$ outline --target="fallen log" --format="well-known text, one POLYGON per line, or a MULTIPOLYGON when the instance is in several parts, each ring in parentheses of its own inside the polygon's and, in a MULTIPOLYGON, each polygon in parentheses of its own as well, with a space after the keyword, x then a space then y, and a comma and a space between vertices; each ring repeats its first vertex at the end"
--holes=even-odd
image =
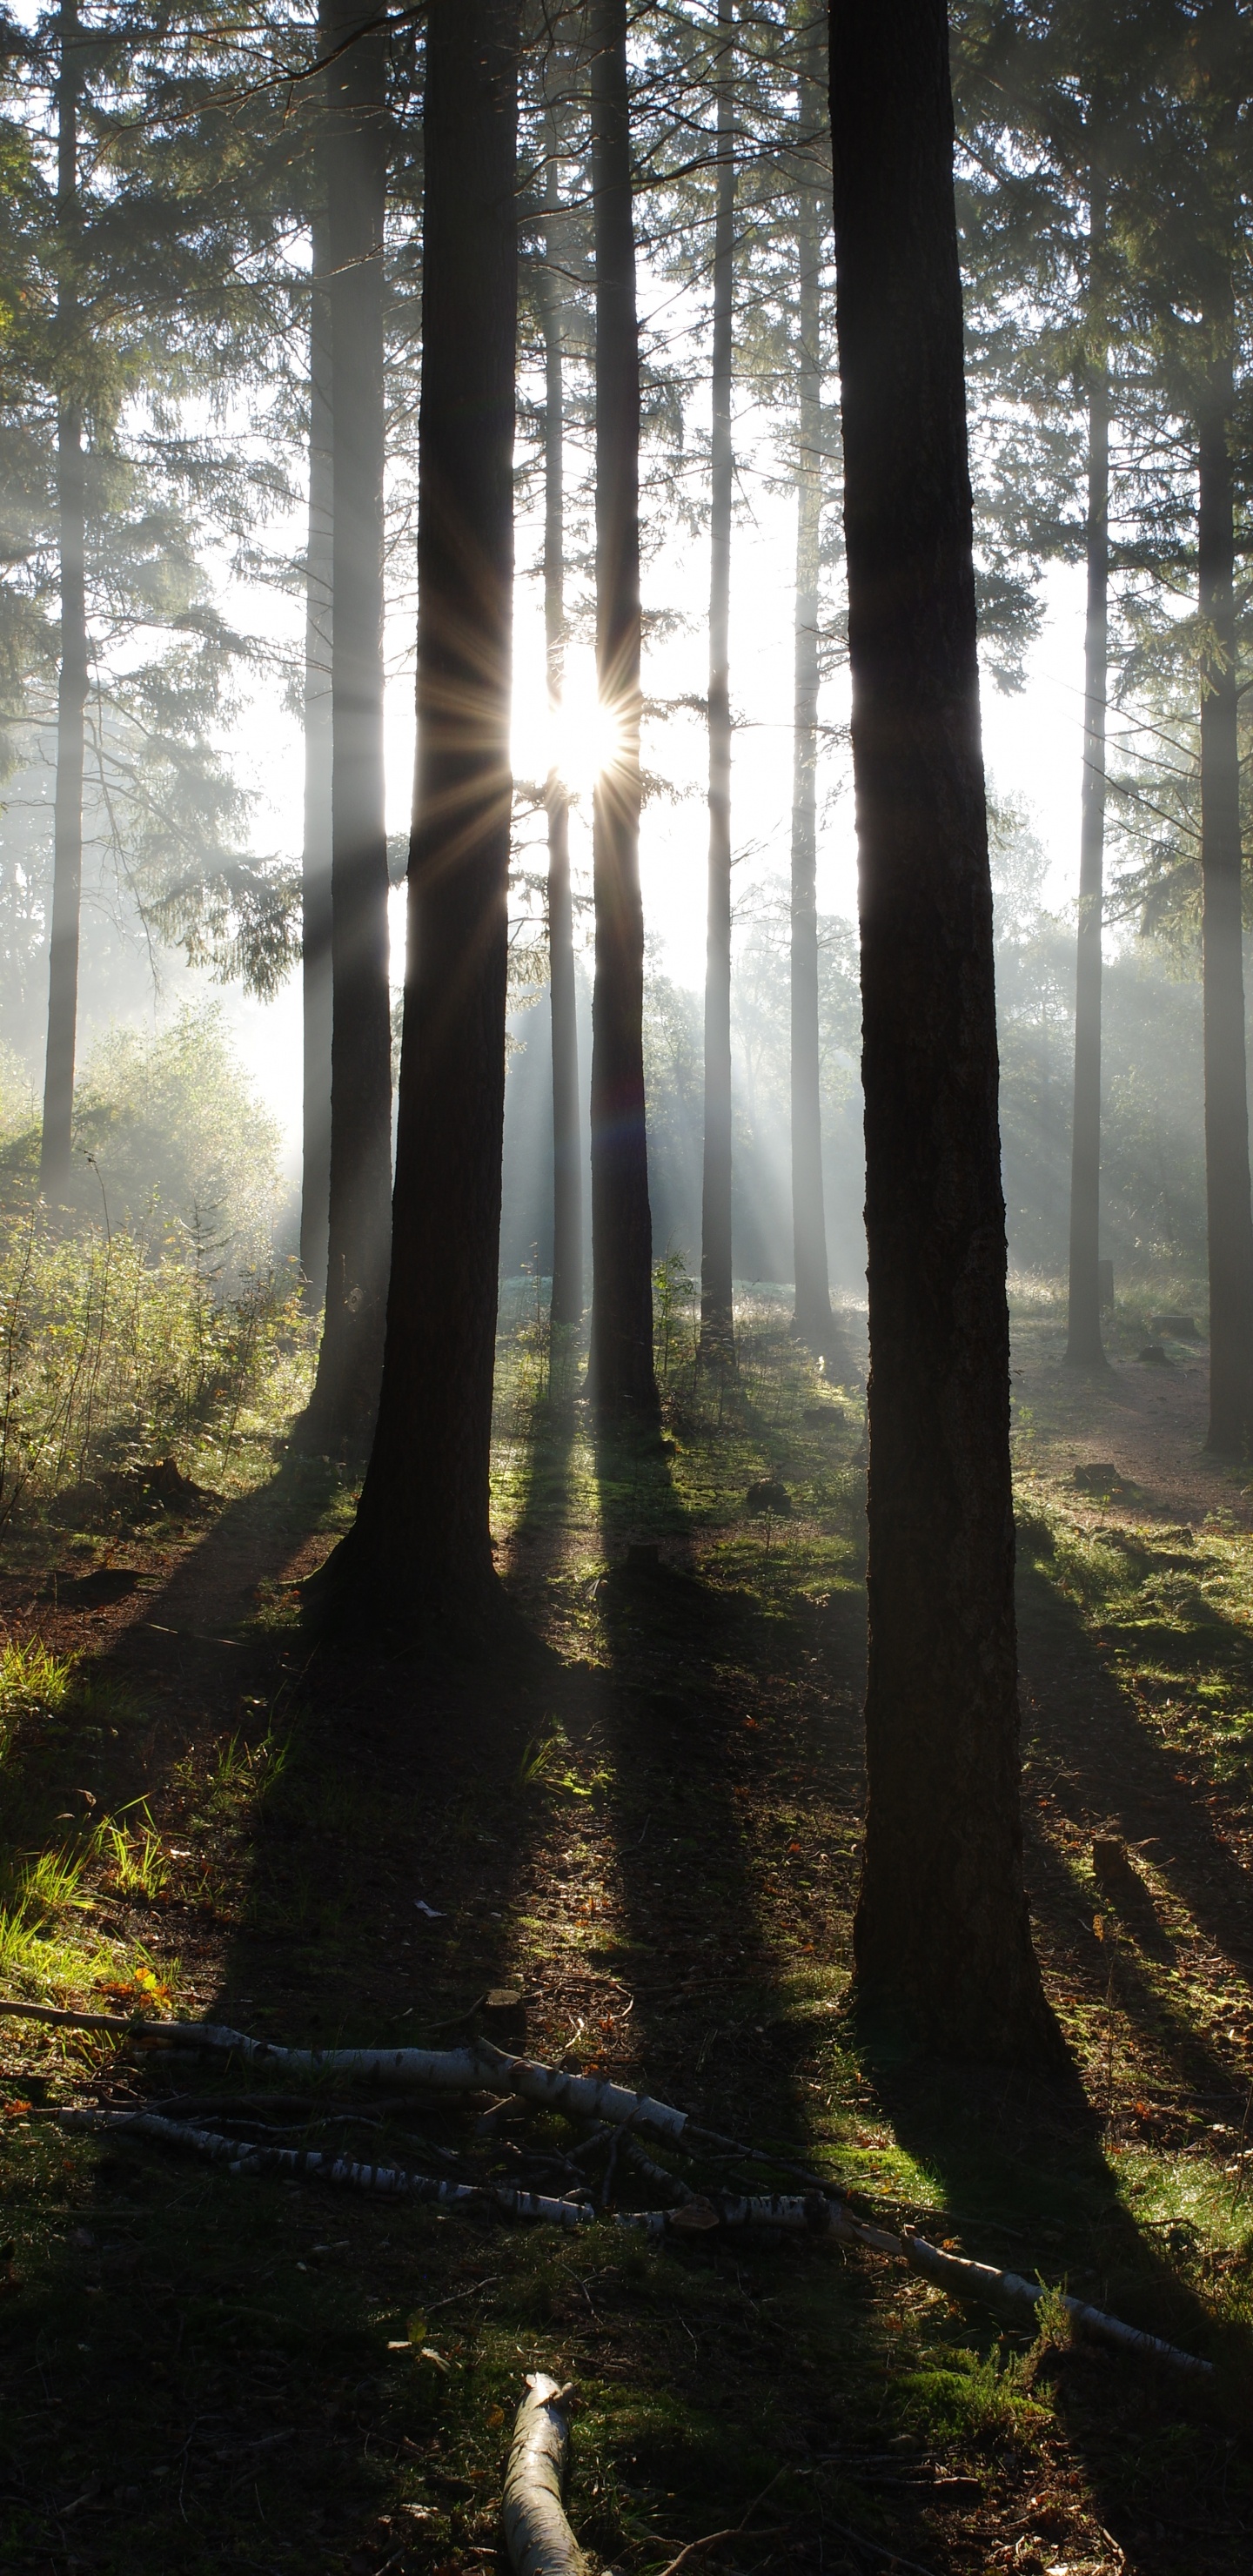
MULTIPOLYGON (((900 2240, 904 2259, 926 2277, 960 2298, 981 2297, 1019 2307, 1034 2308, 1046 2294, 1043 2286, 1020 2275, 949 2254, 910 2230, 900 2240)), ((1172 2367, 1196 2374, 1212 2375, 1214 2365, 1063 2292, 1062 2302, 1075 2325, 1084 2333, 1143 2357, 1169 2363, 1172 2367)))
POLYGON ((578 2119, 633 2125, 677 2142, 687 2125, 686 2113, 609 2080, 566 2071, 513 2055, 482 2039, 455 2050, 339 2048, 303 2049, 257 2039, 224 2026, 155 2020, 140 2016, 74 2014, 66 2009, 0 1999, 0 2020, 7 2014, 117 2034, 145 2050, 192 2049, 238 2056, 245 2064, 311 2077, 329 2072, 423 2089, 465 2094, 489 2088, 504 2090, 539 2107, 561 2110, 578 2119))
POLYGON ((503 2493, 502 2526, 510 2563, 517 2576, 581 2576, 586 2564, 564 2511, 563 2494, 569 2446, 569 2426, 565 2402, 571 2392, 543 2373, 527 2374, 527 2393, 517 2411, 503 2493))
POLYGON ((243 2175, 279 2174, 310 2177, 367 2193, 410 2198, 447 2207, 495 2207, 513 2217, 545 2221, 572 2229, 589 2221, 595 2212, 583 2202, 532 2193, 506 2184, 460 2182, 329 2154, 319 2150, 266 2146, 168 2119, 154 2113, 79 2109, 62 2111, 59 2122, 67 2130, 126 2131, 163 2140, 211 2161, 226 2163, 231 2173, 243 2175))
POLYGON ((638 2212, 620 2211, 613 2213, 617 2224, 658 2237, 670 2234, 687 2234, 723 2229, 733 2231, 760 2227, 822 2236, 831 2230, 831 2205, 820 2194, 739 2196, 690 2194, 676 2206, 638 2212))

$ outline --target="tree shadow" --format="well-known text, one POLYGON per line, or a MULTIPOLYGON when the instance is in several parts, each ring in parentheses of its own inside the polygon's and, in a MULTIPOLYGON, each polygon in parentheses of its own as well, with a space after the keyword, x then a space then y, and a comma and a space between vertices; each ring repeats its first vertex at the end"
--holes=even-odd
MULTIPOLYGON (((1128 1846, 1154 1849, 1154 1864, 1168 1888, 1181 1899, 1197 1928, 1248 1984, 1253 1963, 1253 1883, 1224 1837, 1203 1783, 1180 1770, 1178 1759, 1154 1733, 1083 1623, 1079 1607, 1030 1563, 1021 1566, 1018 1585, 1021 1649, 1035 1764, 1049 1772, 1044 1794, 1071 1823, 1093 1836, 1117 1835, 1128 1846)), ((1235 1624, 1209 1617, 1207 1635, 1247 1659, 1247 1640, 1235 1624)), ((1141 1912, 1148 1895, 1133 1898, 1124 1880, 1112 1893, 1121 1911, 1132 1901, 1141 1912)))

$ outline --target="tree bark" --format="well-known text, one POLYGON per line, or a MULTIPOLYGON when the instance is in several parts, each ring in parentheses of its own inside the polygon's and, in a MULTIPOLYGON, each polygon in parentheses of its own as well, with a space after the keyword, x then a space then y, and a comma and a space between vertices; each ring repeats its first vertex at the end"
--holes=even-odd
POLYGON ((599 701, 613 720, 614 751, 595 784, 593 825, 595 940, 591 1098, 593 1293, 589 1381, 598 1412, 607 1419, 655 1421, 658 1409, 652 1338, 652 1256, 642 1032, 644 941, 638 858, 640 798, 639 367, 626 43, 627 0, 595 0, 591 13, 591 149, 595 252, 596 521, 597 661, 599 701))
POLYGON ((408 886, 407 964, 387 1339, 377 1427, 355 1527, 327 1566, 324 1594, 342 1612, 429 1632, 478 1635, 498 1604, 488 1516, 504 1101, 508 878, 512 793, 509 751, 516 316, 517 0, 431 0, 427 24, 418 549, 418 748, 408 886))
MULTIPOLYGON (((798 417, 790 980, 791 1044, 791 1165, 795 1288, 794 1330, 812 1348, 823 1355, 835 1350, 837 1336, 830 1300, 821 1137, 816 880, 816 792, 819 673, 819 549, 822 500, 821 308, 822 200, 818 184, 807 184, 802 160, 797 211, 798 295, 798 417)), ((822 16, 816 11, 807 25, 798 92, 801 139, 814 134, 820 121, 822 16)))
POLYGON ((383 333, 383 246, 388 150, 385 98, 386 38, 362 0, 325 0, 323 24, 331 45, 366 27, 327 70, 327 184, 330 276, 333 543, 331 870, 333 1001, 327 1304, 316 1383, 307 1419, 308 1433, 329 1451, 366 1452, 376 1413, 383 1341, 391 1187, 391 1050, 383 731, 384 348, 383 333))
POLYGON ((56 478, 60 589, 60 653, 47 1038, 40 1167, 40 1192, 51 1204, 63 1203, 69 1194, 76 1039, 82 864, 82 813, 88 668, 85 577, 85 471, 82 407, 64 390, 74 379, 77 297, 79 32, 76 0, 62 0, 59 19, 57 215, 60 238, 57 319, 63 389, 58 409, 56 478))
MULTIPOLYGON (((1088 401, 1087 586, 1085 638, 1085 715, 1077 946, 1067 1362, 1086 1367, 1104 1367, 1099 1281, 1103 857, 1106 775, 1109 452, 1109 388, 1104 351, 1090 378, 1088 401)), ((1090 258, 1102 211, 1093 197, 1090 258)))
POLYGON ((1210 1319, 1210 1408, 1207 1447, 1220 1454, 1243 1455, 1253 1439, 1253 1216, 1251 1210, 1242 934, 1242 850, 1238 724, 1239 690, 1234 576, 1235 520, 1231 441, 1234 421, 1233 324, 1229 299, 1208 317, 1215 350, 1198 427, 1198 556, 1200 613, 1209 641, 1203 672, 1200 717, 1202 836, 1205 1121, 1210 1319))
MULTIPOLYGON (((549 947, 553 1130, 553 1232, 551 1326, 578 1326, 584 1312, 577 1017, 569 847, 568 793, 556 755, 546 781, 548 828, 547 918, 549 947)), ((563 244, 559 176, 561 138, 557 109, 550 106, 546 121, 547 155, 545 198, 544 262, 541 289, 545 361, 545 497, 544 590, 548 699, 554 727, 562 702, 566 632, 564 593, 564 405, 562 248, 563 244)))
POLYGON ((864 2013, 901 2020, 934 2047, 989 2058, 1058 2046, 1032 1949, 1022 1873, 1004 1212, 1000 1173, 991 893, 981 750, 960 282, 952 184, 953 126, 945 0, 900 0, 891 12, 835 0, 831 13, 836 254, 860 896, 870 1321, 869 1650, 866 1721, 869 1803, 855 1931, 855 1996, 864 2013))
POLYGON ((313 225, 310 327, 310 403, 304 707, 305 757, 302 892, 303 1159, 299 1259, 309 1303, 320 1305, 325 1297, 328 1255, 332 1017, 331 797, 332 793, 331 695, 333 494, 332 488, 330 315, 326 278, 330 258, 324 219, 313 225))
POLYGON ((734 1361, 732 1258, 731 893, 731 796, 732 728, 729 689, 730 556, 734 464, 732 434, 734 227, 736 188, 732 0, 719 0, 718 112, 713 294, 708 732, 709 744, 709 827, 704 1048, 704 1118, 700 1350, 703 1357, 727 1364, 734 1361))

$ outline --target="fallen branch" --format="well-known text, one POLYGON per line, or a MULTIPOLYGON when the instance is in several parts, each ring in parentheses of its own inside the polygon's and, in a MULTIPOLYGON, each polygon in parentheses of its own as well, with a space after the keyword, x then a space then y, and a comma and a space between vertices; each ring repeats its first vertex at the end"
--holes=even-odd
MULTIPOLYGON (((912 2267, 960 2297, 978 2296, 1034 2308, 1045 2294, 1043 2287, 1019 2275, 948 2254, 911 2231, 901 2238, 901 2250, 912 2267)), ((1169 2362, 1173 2367, 1194 2373, 1212 2375, 1213 2364, 1062 2292, 1062 2302, 1074 2323, 1086 2334, 1147 2358, 1169 2362)))
POLYGON ((509 2558, 516 2576, 582 2576, 585 2562, 564 2511, 562 2499, 569 2445, 569 2425, 564 2403, 570 2392, 544 2373, 527 2374, 527 2393, 518 2408, 503 2493, 502 2525, 509 2558))
POLYGON ((685 2204, 695 2201, 699 2196, 688 2183, 654 2160, 632 2133, 624 2129, 619 2134, 622 2144, 622 2151, 630 2163, 651 2182, 672 2192, 677 2202, 685 2204))
POLYGON ((301 2049, 256 2039, 221 2025, 157 2021, 141 2017, 75 2014, 59 2008, 0 2000, 0 2017, 13 2012, 28 2018, 116 2033, 146 2050, 178 2048, 237 2055, 244 2063, 311 2077, 327 2072, 424 2089, 464 2093, 499 2087, 535 2105, 618 2126, 628 2121, 669 2139, 679 2140, 688 2122, 686 2113, 611 2081, 554 2068, 502 2051, 484 2039, 457 2050, 301 2049))
MULTIPOLYGON (((690 2124, 685 2113, 631 2089, 510 2055, 481 2040, 461 2050, 295 2049, 251 2038, 221 2026, 129 2020, 122 2016, 85 2015, 0 1998, 0 2012, 125 2034, 145 2047, 194 2047, 241 2055, 247 2063, 311 2077, 326 2071, 463 2094, 494 2086, 530 2103, 610 2125, 634 2161, 640 2158, 629 2129, 646 2128, 673 2142, 700 2139, 753 2161, 778 2163, 764 2150, 746 2147, 690 2124)), ((1034 2308, 1045 2294, 1038 2282, 939 2250, 912 2230, 894 2234, 857 2219, 838 2196, 838 2187, 812 2175, 805 2195, 697 2196, 645 2158, 643 2167, 681 2197, 679 2207, 615 2214, 618 2223, 656 2236, 715 2228, 773 2227, 819 2235, 829 2232, 906 2262, 960 2299, 974 2297, 999 2305, 1034 2308)), ((61 2114, 68 2126, 133 2126, 143 2133, 180 2139, 206 2155, 228 2150, 235 2170, 305 2172, 368 2190, 388 2190, 451 2203, 479 2202, 573 2228, 595 2215, 582 2202, 533 2194, 502 2185, 456 2184, 305 2150, 251 2147, 150 2114, 81 2111, 61 2114)), ((1079 2330, 1127 2351, 1209 2376, 1214 2365, 1063 2293, 1063 2303, 1079 2330)))
POLYGON ((48 2024, 103 2032, 128 2033, 138 2026, 139 2017, 100 2013, 90 2013, 8 1998, 0 1998, 0 2019, 11 2017, 26 2018, 48 2024))
POLYGON ((831 2206, 818 2193, 806 2196, 707 2196, 690 2193, 678 2206, 637 2212, 621 2211, 614 2213, 616 2224, 656 2236, 763 2227, 822 2236, 831 2229, 831 2206))
MULTIPOLYGON (((745 2511, 739 2524, 695 2539, 684 2546, 662 2572, 662 2576, 677 2576, 677 2571, 696 2553, 716 2546, 727 2540, 742 2536, 749 2521, 765 2498, 779 2482, 785 2471, 778 2470, 745 2511)), ((778 2536, 777 2530, 756 2532, 753 2536, 755 2540, 778 2536)))
POLYGON ((393 2167, 367 2163, 314 2150, 263 2146, 146 2112, 133 2113, 84 2109, 61 2112, 61 2125, 68 2129, 115 2132, 126 2130, 172 2143, 207 2160, 226 2163, 231 2173, 249 2175, 272 2173, 303 2175, 367 2193, 410 2198, 447 2207, 496 2207, 516 2218, 542 2220, 572 2229, 589 2221, 594 2213, 582 2202, 535 2194, 508 2185, 463 2183, 393 2167))

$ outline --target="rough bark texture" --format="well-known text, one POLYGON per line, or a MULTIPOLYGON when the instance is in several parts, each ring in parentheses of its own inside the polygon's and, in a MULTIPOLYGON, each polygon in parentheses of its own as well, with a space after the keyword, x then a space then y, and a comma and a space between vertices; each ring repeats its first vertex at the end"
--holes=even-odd
POLYGON ((952 185, 952 113, 945 0, 900 0, 891 12, 835 0, 831 20, 837 282, 860 895, 870 1320, 869 1653, 866 1717, 869 1800, 855 1935, 855 1992, 861 2009, 902 2019, 933 2047, 991 2057, 1056 2045, 1031 1944, 1022 1872, 1004 1214, 1000 1175, 991 897, 980 737, 960 283, 952 185))
POLYGON ((658 1413, 652 1337, 652 1260, 642 1036, 644 942, 638 859, 640 795, 640 609, 638 509, 639 367, 626 44, 627 0, 595 0, 590 15, 595 293, 597 666, 600 701, 614 719, 615 748, 595 787, 593 829, 595 952, 591 1086, 591 1165, 593 1273, 590 1385, 600 1416, 648 1423, 658 1413))
POLYGON ((328 1252, 332 1020, 331 799, 332 777, 331 666, 332 629, 333 458, 331 440, 330 308, 326 282, 329 252, 324 218, 314 223, 310 322, 309 465, 304 704, 305 756, 302 885, 303 1132, 300 1261, 310 1303, 321 1304, 326 1290, 328 1252))
POLYGON ((731 425, 735 193, 732 0, 719 0, 718 121, 713 296, 708 734, 709 740, 709 824, 706 974, 704 1016, 704 1111, 700 1345, 702 1356, 726 1363, 734 1359, 732 1268, 731 898, 731 792, 732 730, 729 689, 730 554, 734 462, 731 425))
MULTIPOLYGON (((56 474, 60 589, 60 658, 54 822, 54 872, 50 930, 49 995, 39 1190, 50 1203, 64 1202, 69 1192, 75 1060, 82 867, 82 814, 85 714, 88 686, 85 580, 85 476, 82 408, 63 394, 58 411, 56 474)), ((78 104, 80 81, 76 0, 63 0, 58 23, 59 43, 57 213, 61 239, 61 271, 56 309, 63 365, 71 372, 77 307, 76 240, 78 201, 78 104)))
MULTIPOLYGON (((553 1126, 553 1233, 551 1321, 554 1326, 578 1325, 583 1313, 583 1271, 577 1013, 569 852, 568 794, 555 759, 546 783, 548 826, 547 920, 549 945, 553 1126)), ((546 122, 547 152, 542 310, 545 356, 545 492, 544 599, 549 708, 555 721, 562 700, 566 633, 564 591, 564 409, 562 246, 559 179, 560 137, 557 111, 551 108, 546 122)))
MULTIPOLYGON (((1108 580, 1109 400, 1107 371, 1103 360, 1090 382, 1088 408, 1087 583, 1085 639, 1085 715, 1077 953, 1067 1361, 1094 1368, 1104 1366, 1099 1285, 1103 855, 1106 790, 1107 621, 1108 580)), ((1098 209, 1093 205, 1094 235, 1098 209)))
POLYGON ((1251 1212, 1243 962, 1238 670, 1234 588, 1235 534, 1231 441, 1235 403, 1230 311, 1210 322, 1218 344, 1199 425, 1199 608, 1213 641, 1203 680, 1200 716, 1202 827, 1205 1122, 1210 1318, 1210 1420, 1207 1446, 1222 1454, 1243 1454, 1253 1439, 1253 1218, 1251 1212))
POLYGON ((325 0, 322 24, 330 44, 370 25, 328 69, 326 146, 332 362, 333 543, 332 742, 332 966, 333 1000, 328 1279, 325 1325, 307 1434, 328 1451, 364 1454, 376 1413, 383 1338, 391 1183, 391 1052, 383 733, 383 236, 388 148, 385 105, 385 37, 363 0, 325 0))
POLYGON ((517 258, 515 193, 517 0, 432 0, 427 23, 423 280, 423 370, 419 427, 417 766, 408 887, 407 967, 387 1336, 377 1427, 356 1523, 324 1577, 328 1599, 401 1626, 473 1636, 497 1603, 488 1511, 504 1102, 508 871, 512 788, 509 749, 517 258))
MULTIPOLYGON (((790 957, 791 1155, 796 1331, 816 1352, 835 1353, 838 1338, 830 1303, 821 1138, 816 881, 816 790, 819 671, 819 549, 822 496, 821 319, 820 299, 823 205, 817 179, 806 185, 803 162, 798 199, 797 517, 790 957)), ((801 137, 812 136, 820 124, 823 19, 817 11, 809 23, 797 95, 801 137)))

